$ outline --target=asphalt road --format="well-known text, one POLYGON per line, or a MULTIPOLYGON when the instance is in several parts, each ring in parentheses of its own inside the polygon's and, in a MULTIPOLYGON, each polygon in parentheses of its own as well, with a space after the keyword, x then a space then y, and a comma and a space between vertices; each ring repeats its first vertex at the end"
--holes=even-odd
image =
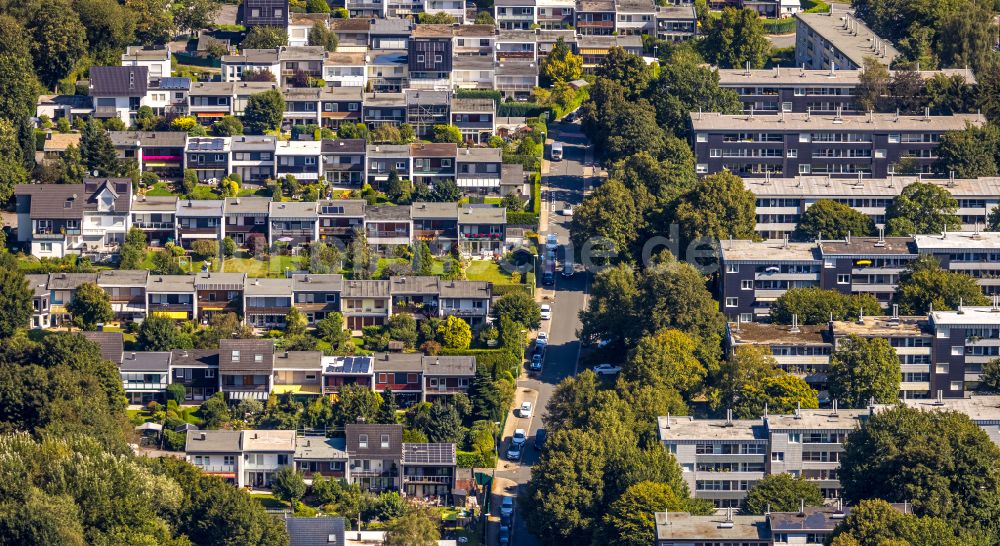
MULTIPOLYGON (((520 463, 506 470, 497 471, 497 475, 513 480, 523 486, 530 478, 530 467, 538 460, 538 453, 532 446, 538 428, 543 428, 542 417, 556 385, 565 378, 575 374, 580 348, 577 333, 580 327, 579 312, 585 307, 588 273, 578 272, 573 278, 565 278, 557 273, 554 287, 545 287, 545 293, 554 295, 554 301, 548 301, 553 306, 552 319, 544 322, 542 329, 547 331, 550 339, 541 375, 531 376, 524 374, 518 382, 518 389, 530 388, 538 392, 534 415, 530 422, 528 447, 520 463)), ((579 130, 579 125, 563 124, 550 124, 550 137, 564 145, 564 160, 550 163, 549 173, 543 177, 543 206, 549 209, 547 233, 555 233, 561 245, 568 245, 570 218, 557 213, 570 205, 576 206, 583 198, 584 169, 587 141, 579 130)), ((527 530, 521 517, 515 520, 513 542, 514 546, 537 546, 538 542, 527 530)), ((563 255, 560 251, 560 264, 563 255)))

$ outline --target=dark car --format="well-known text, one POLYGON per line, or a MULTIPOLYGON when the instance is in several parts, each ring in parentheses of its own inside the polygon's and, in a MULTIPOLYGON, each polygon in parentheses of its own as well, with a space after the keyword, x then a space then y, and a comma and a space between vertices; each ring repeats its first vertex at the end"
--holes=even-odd
POLYGON ((544 447, 545 442, 546 438, 546 433, 545 429, 537 429, 534 439, 534 445, 535 449, 541 451, 544 447))
POLYGON ((542 354, 537 353, 532 356, 532 359, 529 365, 529 370, 533 372, 540 372, 542 369, 542 354))

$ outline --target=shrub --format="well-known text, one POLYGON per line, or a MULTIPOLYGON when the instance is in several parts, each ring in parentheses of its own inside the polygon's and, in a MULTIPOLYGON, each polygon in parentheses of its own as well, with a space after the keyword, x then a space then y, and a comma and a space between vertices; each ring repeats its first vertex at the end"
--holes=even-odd
POLYGON ((176 432, 165 427, 163 431, 163 445, 166 450, 175 452, 184 451, 186 439, 186 434, 181 432, 176 432))
POLYGON ((456 456, 457 462, 457 466, 461 468, 493 468, 496 464, 496 456, 494 452, 483 453, 477 452, 457 451, 456 456))
POLYGON ((179 405, 185 400, 185 390, 184 386, 178 383, 171 383, 166 389, 166 394, 168 402, 172 401, 179 405))

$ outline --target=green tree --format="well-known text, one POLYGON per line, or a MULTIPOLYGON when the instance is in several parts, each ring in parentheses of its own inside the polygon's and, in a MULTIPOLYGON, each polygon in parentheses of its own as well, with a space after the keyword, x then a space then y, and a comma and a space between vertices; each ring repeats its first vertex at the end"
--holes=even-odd
POLYGON ((235 242, 231 237, 227 236, 222 240, 223 255, 228 258, 230 258, 234 256, 237 249, 237 246, 235 242))
POLYGON ((602 524, 603 544, 615 546, 645 546, 656 542, 656 525, 654 516, 656 512, 668 512, 687 511, 683 499, 679 498, 671 487, 662 483, 644 481, 628 487, 621 496, 612 502, 603 518, 602 524))
POLYGON ((435 511, 424 508, 410 508, 405 514, 389 522, 386 531, 384 546, 435 546, 440 538, 439 523, 440 518, 435 511))
POLYGON ((125 175, 126 170, 124 165, 118 158, 112 142, 108 134, 96 118, 92 118, 85 125, 81 135, 81 156, 89 172, 97 171, 100 176, 112 177, 125 175))
POLYGON ((654 334, 641 338, 628 356, 622 370, 622 379, 644 385, 650 385, 662 389, 672 389, 691 396, 700 389, 708 372, 698 359, 698 344, 691 337, 676 329, 664 329, 654 334))
POLYGON ((342 426, 349 423, 356 423, 360 417, 367 423, 375 423, 379 409, 382 403, 381 396, 370 388, 358 385, 348 385, 340 389, 337 402, 334 408, 334 420, 337 425, 342 426))
POLYGON ((875 224, 872 218, 846 205, 830 199, 820 199, 810 206, 801 216, 793 235, 796 240, 805 241, 815 241, 821 236, 825 239, 842 239, 850 235, 857 236, 863 236, 872 235, 875 231, 875 224))
POLYGON ((989 530, 989 537, 995 537, 995 522, 999 508, 996 501, 1000 475, 1000 451, 985 432, 966 415, 951 411, 927 411, 899 406, 874 413, 859 429, 848 436, 841 458, 840 477, 845 501, 853 503, 875 498, 893 502, 909 502, 916 515, 942 518, 958 529, 964 529, 974 533, 989 530))
POLYGON ((86 40, 86 32, 77 13, 68 0, 56 0, 49 2, 39 2, 27 27, 32 39, 31 47, 36 73, 44 85, 50 89, 69 74, 87 51, 86 40))
POLYGON ((471 343, 472 338, 471 329, 466 321, 454 315, 449 315, 438 327, 438 335, 441 337, 443 345, 447 348, 464 349, 468 348, 471 343))
POLYGON ((306 334, 307 322, 305 315, 295 307, 291 307, 285 317, 285 322, 286 326, 284 330, 286 336, 297 336, 306 334))
POLYGON ((97 324, 110 321, 114 316, 109 297, 107 293, 95 283, 89 282, 81 285, 77 288, 70 303, 66 307, 73 317, 73 322, 79 327, 86 330, 93 330, 97 324))
POLYGON ((17 20, 10 16, 0 15, 0 120, 8 121, 18 136, 21 164, 19 170, 9 156, 0 158, 0 180, 4 181, 0 189, 0 199, 6 201, 13 187, 10 176, 15 175, 14 182, 27 178, 27 169, 32 168, 35 148, 29 119, 34 115, 40 86, 34 75, 33 60, 29 51, 31 41, 17 20))
POLYGON ((516 323, 533 330, 539 328, 541 324, 540 308, 530 295, 522 291, 514 291, 506 294, 497 299, 491 307, 491 313, 498 320, 505 316, 516 323))
MULTIPOLYGON (((339 44, 339 37, 327 25, 321 22, 316 22, 310 30, 308 37, 309 45, 316 46, 322 46, 327 52, 335 52, 339 44)), ((316 0, 326 5, 326 0, 316 0)))
POLYGON ((797 512, 802 504, 812 507, 823 506, 824 498, 818 486, 800 476, 795 477, 786 473, 775 473, 766 476, 751 487, 741 509, 742 514, 762 515, 770 511, 777 512, 797 512))
POLYGON ((597 77, 615 82, 623 87, 628 97, 635 98, 641 96, 645 91, 649 83, 652 74, 650 69, 640 56, 627 52, 623 48, 616 46, 611 48, 606 56, 602 59, 595 72, 597 77))
POLYGON ((330 7, 326 0, 307 0, 306 5, 306 9, 308 13, 330 13, 330 7))
POLYGON ((348 255, 350 262, 352 275, 354 279, 370 279, 373 271, 374 266, 370 247, 368 246, 366 232, 361 228, 356 228, 348 250, 348 255))
POLYGON ((220 390, 202 403, 199 409, 199 414, 203 421, 203 428, 208 429, 217 429, 228 423, 232 419, 223 394, 220 390))
POLYGON ((980 392, 995 393, 1000 393, 1000 358, 995 358, 982 365, 982 370, 977 388, 980 392))
MULTIPOLYGON (((261 134, 278 129, 283 119, 285 103, 282 93, 274 88, 251 96, 248 100, 244 113, 244 129, 249 134, 261 134)), ((268 28, 259 26, 252 29, 268 28)))
POLYGON ((129 229, 124 242, 121 247, 120 253, 119 268, 124 270, 139 269, 145 257, 146 243, 146 235, 140 228, 133 227, 129 229))
MULTIPOLYGON (((61 183, 82 183, 83 179, 86 175, 86 171, 79 147, 70 144, 66 149, 60 159, 62 176, 61 183)), ((60 118, 61 121, 66 118, 60 118)))
POLYGON ((975 110, 975 93, 963 75, 957 75, 947 76, 943 74, 937 74, 925 82, 925 92, 928 98, 928 104, 932 112, 938 115, 950 115, 969 112, 975 110))
POLYGON ((306 489, 306 485, 302 475, 290 466, 282 466, 273 474, 271 487, 273 492, 276 497, 287 502, 294 509, 297 501, 305 495, 306 489))
MULTIPOLYGON (((678 137, 687 138, 690 130, 690 113, 700 111, 738 114, 743 112, 743 105, 735 91, 721 88, 719 84, 719 75, 716 70, 705 66, 701 58, 693 52, 678 51, 672 55, 667 63, 661 66, 659 76, 650 87, 648 99, 656 109, 657 122, 678 137)), ((687 172, 693 173, 693 169, 687 172)))
MULTIPOLYGON (((763 415, 765 405, 772 414, 789 414, 799 408, 806 409, 818 409, 818 394, 801 378, 776 369, 763 375, 759 369, 747 374, 740 374, 743 379, 756 379, 752 382, 746 382, 734 387, 735 399, 732 409, 735 416, 742 419, 753 419, 763 415)), ((774 360, 768 354, 767 359, 774 360)))
POLYGON ((427 421, 422 429, 431 443, 453 443, 460 444, 464 441, 465 431, 459 414, 453 403, 437 399, 431 406, 427 421))
POLYGON ((191 243, 191 249, 193 254, 197 259, 206 261, 214 259, 218 253, 219 244, 216 240, 198 239, 191 243))
POLYGON ((575 209, 571 226, 571 238, 576 248, 581 248, 588 241, 596 241, 595 247, 608 251, 631 256, 631 249, 635 245, 644 226, 640 216, 635 193, 631 191, 618 179, 612 178, 602 184, 591 194, 585 197, 582 203, 575 209))
POLYGON ((436 24, 451 25, 456 23, 455 18, 445 12, 441 11, 434 14, 424 12, 418 14, 418 22, 421 24, 436 24))
POLYGON ((125 0, 125 5, 128 10, 134 13, 136 24, 136 39, 143 45, 165 44, 171 39, 175 31, 172 11, 168 0, 125 0))
POLYGON ((464 143, 464 139, 459 128, 457 126, 448 124, 439 124, 433 126, 433 132, 432 136, 433 142, 442 143, 454 143, 460 145, 464 143))
POLYGON ((543 80, 543 85, 550 86, 557 83, 568 82, 579 79, 582 75, 583 61, 582 56, 573 54, 571 48, 566 44, 564 39, 559 37, 549 53, 540 63, 540 75, 543 80))
POLYGON ((254 27, 249 31, 241 44, 242 49, 273 49, 283 45, 287 45, 288 39, 286 30, 281 27, 260 25, 254 27))
POLYGON ((128 45, 135 43, 135 29, 136 25, 135 16, 121 4, 114 0, 73 0, 73 6, 79 15, 81 22, 86 29, 87 42, 93 57, 98 64, 105 65, 112 65, 120 62, 120 55, 128 45))
POLYGON ((212 0, 179 0, 173 4, 174 10, 174 22, 179 30, 186 31, 190 34, 195 34, 197 31, 210 28, 213 24, 221 8, 220 4, 212 0))
MULTIPOLYGON (((398 175, 395 169, 391 169, 386 184, 386 195, 393 203, 400 204, 405 204, 409 201, 413 191, 412 183, 407 180, 402 180, 398 175)), ((384 125, 381 127, 386 127, 389 125, 384 125)))
POLYGON ((675 215, 683 236, 689 241, 703 237, 715 239, 756 239, 756 196, 745 187, 741 178, 727 171, 706 176, 695 189, 682 197, 677 207, 675 215))
POLYGON ((316 322, 317 335, 332 346, 334 350, 343 350, 344 345, 350 343, 351 332, 346 330, 344 317, 338 312, 330 312, 322 319, 316 322))
POLYGON ((923 234, 938 233, 944 230, 954 231, 961 228, 961 220, 956 214, 959 202, 945 189, 933 183, 913 182, 905 187, 886 209, 887 228, 890 235, 906 236, 913 234, 923 234))
POLYGON ((881 546, 896 545, 925 546, 959 546, 972 543, 972 536, 956 536, 956 532, 946 521, 931 517, 919 517, 909 513, 904 513, 884 500, 875 499, 861 501, 834 531, 831 546, 881 546))
POLYGON ((777 362, 771 354, 769 349, 762 347, 746 345, 736 347, 728 358, 721 363, 720 371, 715 381, 716 387, 710 398, 713 409, 723 408, 728 409, 735 408, 740 403, 743 396, 743 391, 746 385, 761 384, 768 377, 780 375, 781 371, 777 367, 777 362))
POLYGON ((851 336, 841 341, 831 356, 827 374, 828 378, 828 387, 831 397, 839 401, 843 407, 854 408, 865 408, 871 400, 879 404, 890 404, 897 401, 901 378, 899 358, 894 349, 885 338, 863 338, 856 336, 851 336))
POLYGON ((900 307, 900 312, 906 315, 923 315, 929 312, 931 307, 940 311, 957 309, 960 304, 972 306, 989 304, 989 300, 982 292, 975 279, 965 273, 944 270, 933 255, 921 255, 909 264, 907 268, 900 276, 894 300, 900 307))
POLYGON ((433 191, 430 197, 432 201, 437 202, 450 203, 459 201, 462 195, 461 191, 454 180, 446 178, 435 182, 433 191))
POLYGON ((180 330, 174 320, 160 315, 152 314, 143 321, 139 328, 137 336, 137 343, 146 351, 168 351, 181 348, 182 342, 180 330))
POLYGON ((864 112, 882 111, 886 98, 889 94, 889 88, 891 77, 887 67, 879 60, 873 57, 865 57, 863 61, 863 70, 859 78, 859 83, 854 100, 857 110, 864 112))
POLYGON ((391 316, 386 325, 386 330, 391 340, 402 341, 407 349, 412 349, 416 346, 417 340, 417 324, 412 314, 406 313, 398 313, 391 316))
POLYGON ((382 393, 382 402, 377 413, 376 422, 382 424, 396 424, 398 420, 397 414, 398 406, 395 395, 391 389, 387 387, 382 393))
POLYGON ((495 19, 489 11, 481 11, 476 14, 476 16, 474 20, 474 24, 479 25, 483 25, 496 26, 495 19))
POLYGON ((770 55, 770 45, 760 17, 756 10, 727 8, 722 11, 721 17, 710 23, 707 35, 702 48, 707 60, 717 66, 724 68, 742 68, 748 63, 752 69, 763 68, 770 55))
POLYGON ((868 294, 844 294, 836 290, 815 287, 789 289, 776 300, 771 308, 771 318, 773 322, 781 324, 792 324, 794 315, 798 317, 798 324, 811 325, 824 324, 831 320, 850 320, 862 316, 877 316, 883 313, 881 306, 875 298, 868 294))
POLYGON ((429 247, 426 242, 418 241, 413 248, 413 255, 411 263, 411 267, 415 275, 426 276, 432 275, 433 270, 434 260, 429 247))
POLYGON ((989 122, 981 126, 968 124, 964 130, 947 132, 941 135, 938 147, 938 159, 935 167, 939 172, 952 173, 959 178, 972 178, 998 176, 998 167, 996 159, 998 146, 1000 146, 1000 129, 989 122))
POLYGON ((33 307, 32 301, 34 292, 25 278, 24 274, 14 267, 0 267, 0 339, 9 339, 18 331, 29 326, 32 317, 33 307))
POLYGON ((224 116, 212 125, 212 131, 215 136, 226 137, 241 135, 243 134, 244 128, 242 123, 237 117, 231 116, 224 116))

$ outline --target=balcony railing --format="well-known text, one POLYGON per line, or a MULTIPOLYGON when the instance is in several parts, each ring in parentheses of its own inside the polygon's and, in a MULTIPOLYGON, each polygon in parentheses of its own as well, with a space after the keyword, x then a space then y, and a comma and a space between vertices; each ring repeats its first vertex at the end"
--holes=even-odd
POLYGON ((485 309, 467 308, 444 308, 442 312, 446 315, 453 315, 461 317, 466 316, 481 316, 485 314, 485 309))
POLYGON ((235 391, 243 391, 264 392, 268 392, 268 385, 264 384, 256 385, 224 385, 222 386, 222 390, 226 392, 235 391))
POLYGON ((445 484, 450 484, 452 481, 452 477, 448 476, 435 476, 413 475, 403 475, 403 483, 422 483, 445 484))
POLYGON ((94 116, 101 118, 112 117, 116 117, 118 114, 117 108, 114 106, 95 106, 94 116))
POLYGON ((156 229, 158 230, 167 229, 171 230, 175 228, 175 223, 171 222, 147 222, 135 221, 132 226, 142 229, 156 229))
POLYGON ((204 472, 214 473, 229 472, 236 472, 236 464, 209 464, 207 465, 203 464, 201 465, 194 465, 204 472))
POLYGON ((370 470, 362 470, 361 467, 352 467, 350 470, 351 475, 355 477, 390 477, 394 478, 399 476, 398 470, 394 469, 378 471, 370 470))

